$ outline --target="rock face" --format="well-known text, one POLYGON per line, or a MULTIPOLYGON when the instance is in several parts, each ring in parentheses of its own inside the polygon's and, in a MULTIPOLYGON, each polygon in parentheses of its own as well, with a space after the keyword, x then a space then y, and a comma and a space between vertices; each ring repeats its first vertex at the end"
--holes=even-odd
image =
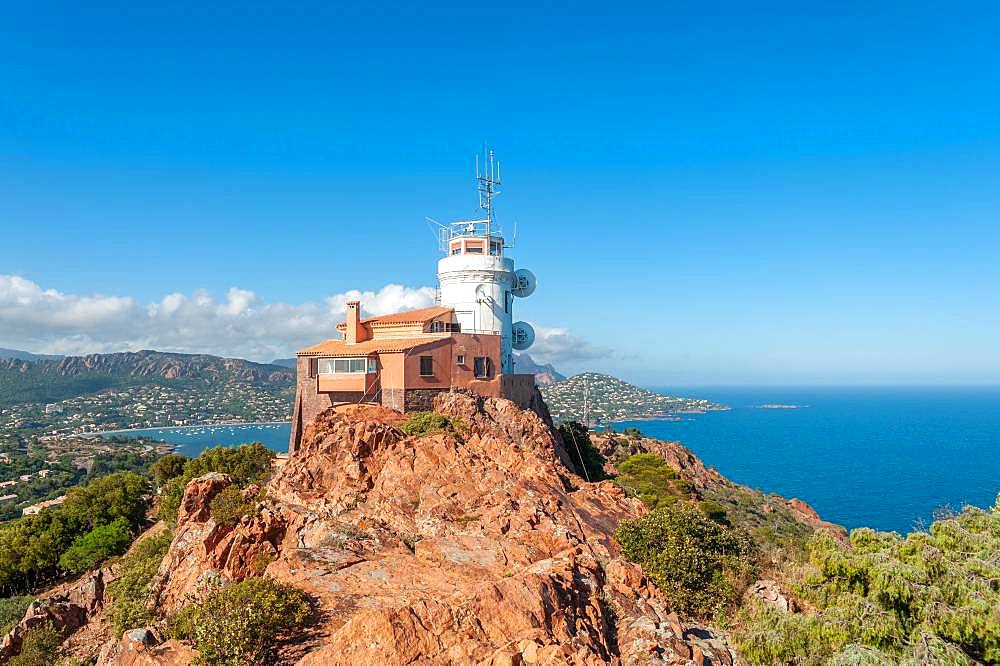
POLYGON ((642 515, 647 509, 610 482, 583 483, 561 462, 561 444, 544 419, 505 400, 450 392, 435 398, 435 411, 453 417, 454 431, 409 438, 397 427, 402 416, 377 406, 330 407, 305 432, 302 446, 266 487, 270 499, 234 528, 216 525, 207 508, 212 497, 231 482, 222 474, 193 480, 186 490, 174 539, 155 583, 160 611, 170 611, 199 594, 207 579, 240 580, 266 566, 266 574, 303 588, 317 604, 319 622, 281 652, 281 662, 306 664, 421 663, 542 664, 734 664, 735 656, 710 628, 683 624, 668 608, 638 567, 622 559, 611 534, 620 519, 642 515))
POLYGON ((67 634, 83 626, 102 609, 105 599, 105 589, 107 584, 116 578, 112 569, 106 568, 87 575, 70 585, 58 590, 47 596, 36 600, 29 606, 23 619, 0 642, 0 663, 4 663, 13 656, 19 654, 25 634, 30 630, 48 625, 60 633, 67 634))
MULTIPOLYGON (((153 598, 158 609, 165 612, 178 608, 191 598, 195 598, 207 583, 223 583, 242 580, 258 573, 276 556, 287 527, 286 519, 271 507, 261 506, 257 515, 234 526, 219 525, 211 518, 210 503, 217 494, 233 483, 229 475, 214 473, 192 480, 187 486, 182 499, 172 543, 152 584, 153 598)), ((249 488, 244 494, 256 493, 257 488, 249 488)))

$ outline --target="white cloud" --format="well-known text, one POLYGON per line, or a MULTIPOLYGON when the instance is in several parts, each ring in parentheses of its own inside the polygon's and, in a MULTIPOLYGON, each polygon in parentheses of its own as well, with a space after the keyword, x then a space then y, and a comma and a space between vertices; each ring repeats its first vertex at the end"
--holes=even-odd
MULTIPOLYGON (((153 303, 143 305, 129 296, 67 294, 43 287, 21 276, 0 275, 0 347, 20 348, 36 352, 68 355, 146 349, 192 353, 206 353, 264 361, 289 356, 298 349, 336 335, 335 324, 342 320, 346 301, 360 300, 366 317, 433 305, 435 289, 388 284, 377 291, 352 290, 328 296, 320 301, 297 304, 263 302, 252 290, 230 287, 222 301, 203 289, 189 294, 174 292, 153 303)), ((536 341, 529 353, 541 362, 569 363, 610 355, 609 350, 596 347, 564 328, 548 328, 535 324, 536 341)))
POLYGON ((319 303, 265 303, 252 291, 235 287, 228 290, 224 300, 217 300, 206 290, 188 294, 170 293, 157 302, 141 305, 132 297, 70 294, 43 288, 33 281, 15 275, 0 275, 0 346, 23 348, 44 353, 77 354, 146 349, 195 353, 208 353, 266 361, 289 355, 295 350, 336 334, 334 325, 343 319, 344 304, 349 300, 360 299, 366 314, 373 315, 433 305, 434 289, 426 287, 414 288, 390 284, 375 292, 351 291, 330 296, 319 303))
POLYGON ((533 322, 529 322, 535 330, 536 338, 534 343, 528 352, 536 361, 544 363, 551 363, 559 369, 560 364, 572 364, 576 362, 611 356, 612 350, 592 344, 565 328, 550 328, 539 325, 533 322))

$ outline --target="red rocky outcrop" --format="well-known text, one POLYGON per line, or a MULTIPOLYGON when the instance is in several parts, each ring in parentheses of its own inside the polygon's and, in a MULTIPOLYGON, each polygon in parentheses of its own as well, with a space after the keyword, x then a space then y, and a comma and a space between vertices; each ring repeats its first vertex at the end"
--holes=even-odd
POLYGON ((309 664, 416 663, 547 664, 732 664, 735 658, 725 643, 708 628, 687 626, 672 614, 638 567, 622 559, 611 534, 620 519, 642 515, 647 509, 610 482, 587 484, 570 474, 560 459, 561 444, 544 419, 505 400, 449 392, 436 398, 435 410, 452 418, 455 430, 408 438, 398 427, 401 415, 373 405, 329 408, 304 433, 302 448, 284 465, 266 489, 270 498, 257 513, 231 529, 214 524, 207 507, 212 497, 229 483, 222 475, 194 480, 187 488, 174 540, 155 583, 160 611, 175 609, 198 592, 206 579, 237 580, 253 574, 259 553, 266 554, 266 574, 303 588, 318 605, 318 623, 282 649, 282 661, 309 664))

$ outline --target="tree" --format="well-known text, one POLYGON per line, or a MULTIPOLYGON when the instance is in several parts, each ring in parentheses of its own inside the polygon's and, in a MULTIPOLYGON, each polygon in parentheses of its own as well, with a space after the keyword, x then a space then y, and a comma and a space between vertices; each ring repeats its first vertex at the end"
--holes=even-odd
POLYGON ((120 554, 128 548, 132 538, 131 527, 126 517, 119 517, 110 524, 97 527, 76 539, 73 543, 60 557, 59 564, 62 568, 74 573, 78 573, 92 569, 109 557, 120 554))
POLYGON ((163 456, 156 461, 150 468, 158 487, 162 487, 167 481, 183 475, 185 464, 189 461, 188 457, 175 453, 171 453, 163 456))
POLYGON ((147 503, 145 497, 150 491, 147 480, 132 472, 121 472, 93 480, 85 485, 68 490, 62 509, 66 516, 89 529, 108 524, 120 517, 126 518, 132 528, 136 527, 144 520, 147 503))

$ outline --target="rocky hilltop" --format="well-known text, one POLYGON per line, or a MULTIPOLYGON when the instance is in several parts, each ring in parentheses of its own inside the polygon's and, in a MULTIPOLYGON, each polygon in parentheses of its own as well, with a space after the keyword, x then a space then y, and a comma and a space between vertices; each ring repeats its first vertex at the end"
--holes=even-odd
POLYGON ((567 378, 557 371, 551 363, 545 364, 539 364, 527 353, 516 353, 513 355, 514 361, 514 368, 516 373, 527 373, 534 374, 537 386, 547 386, 564 380, 567 378))
MULTIPOLYGON (((213 520, 212 500, 234 483, 228 475, 215 473, 193 479, 184 490, 172 540, 151 585, 150 608, 162 619, 202 596, 212 584, 228 584, 262 574, 306 591, 313 607, 313 621, 280 644, 276 660, 287 664, 614 664, 731 665, 741 663, 722 632, 678 616, 637 566, 624 558, 612 534, 621 520, 647 514, 647 506, 611 481, 587 483, 577 475, 541 400, 536 411, 523 411, 510 401, 454 392, 437 396, 434 409, 454 426, 411 437, 400 428, 403 415, 377 406, 350 405, 330 408, 307 427, 300 452, 279 467, 265 487, 244 489, 243 496, 259 498, 253 511, 232 526, 213 520)), ((50 621, 75 631, 67 642, 75 655, 101 665, 188 664, 194 652, 187 643, 164 639, 161 625, 110 635, 102 615, 103 587, 115 575, 112 567, 80 580, 76 587, 35 603, 4 645, 14 651, 26 629, 50 621)), ((693 496, 738 489, 677 444, 635 439, 628 447, 659 455, 686 480, 693 496)), ((760 514, 788 516, 806 531, 822 524, 810 510, 779 500, 760 514)), ((606 437, 595 441, 611 455, 621 443, 606 437)))

